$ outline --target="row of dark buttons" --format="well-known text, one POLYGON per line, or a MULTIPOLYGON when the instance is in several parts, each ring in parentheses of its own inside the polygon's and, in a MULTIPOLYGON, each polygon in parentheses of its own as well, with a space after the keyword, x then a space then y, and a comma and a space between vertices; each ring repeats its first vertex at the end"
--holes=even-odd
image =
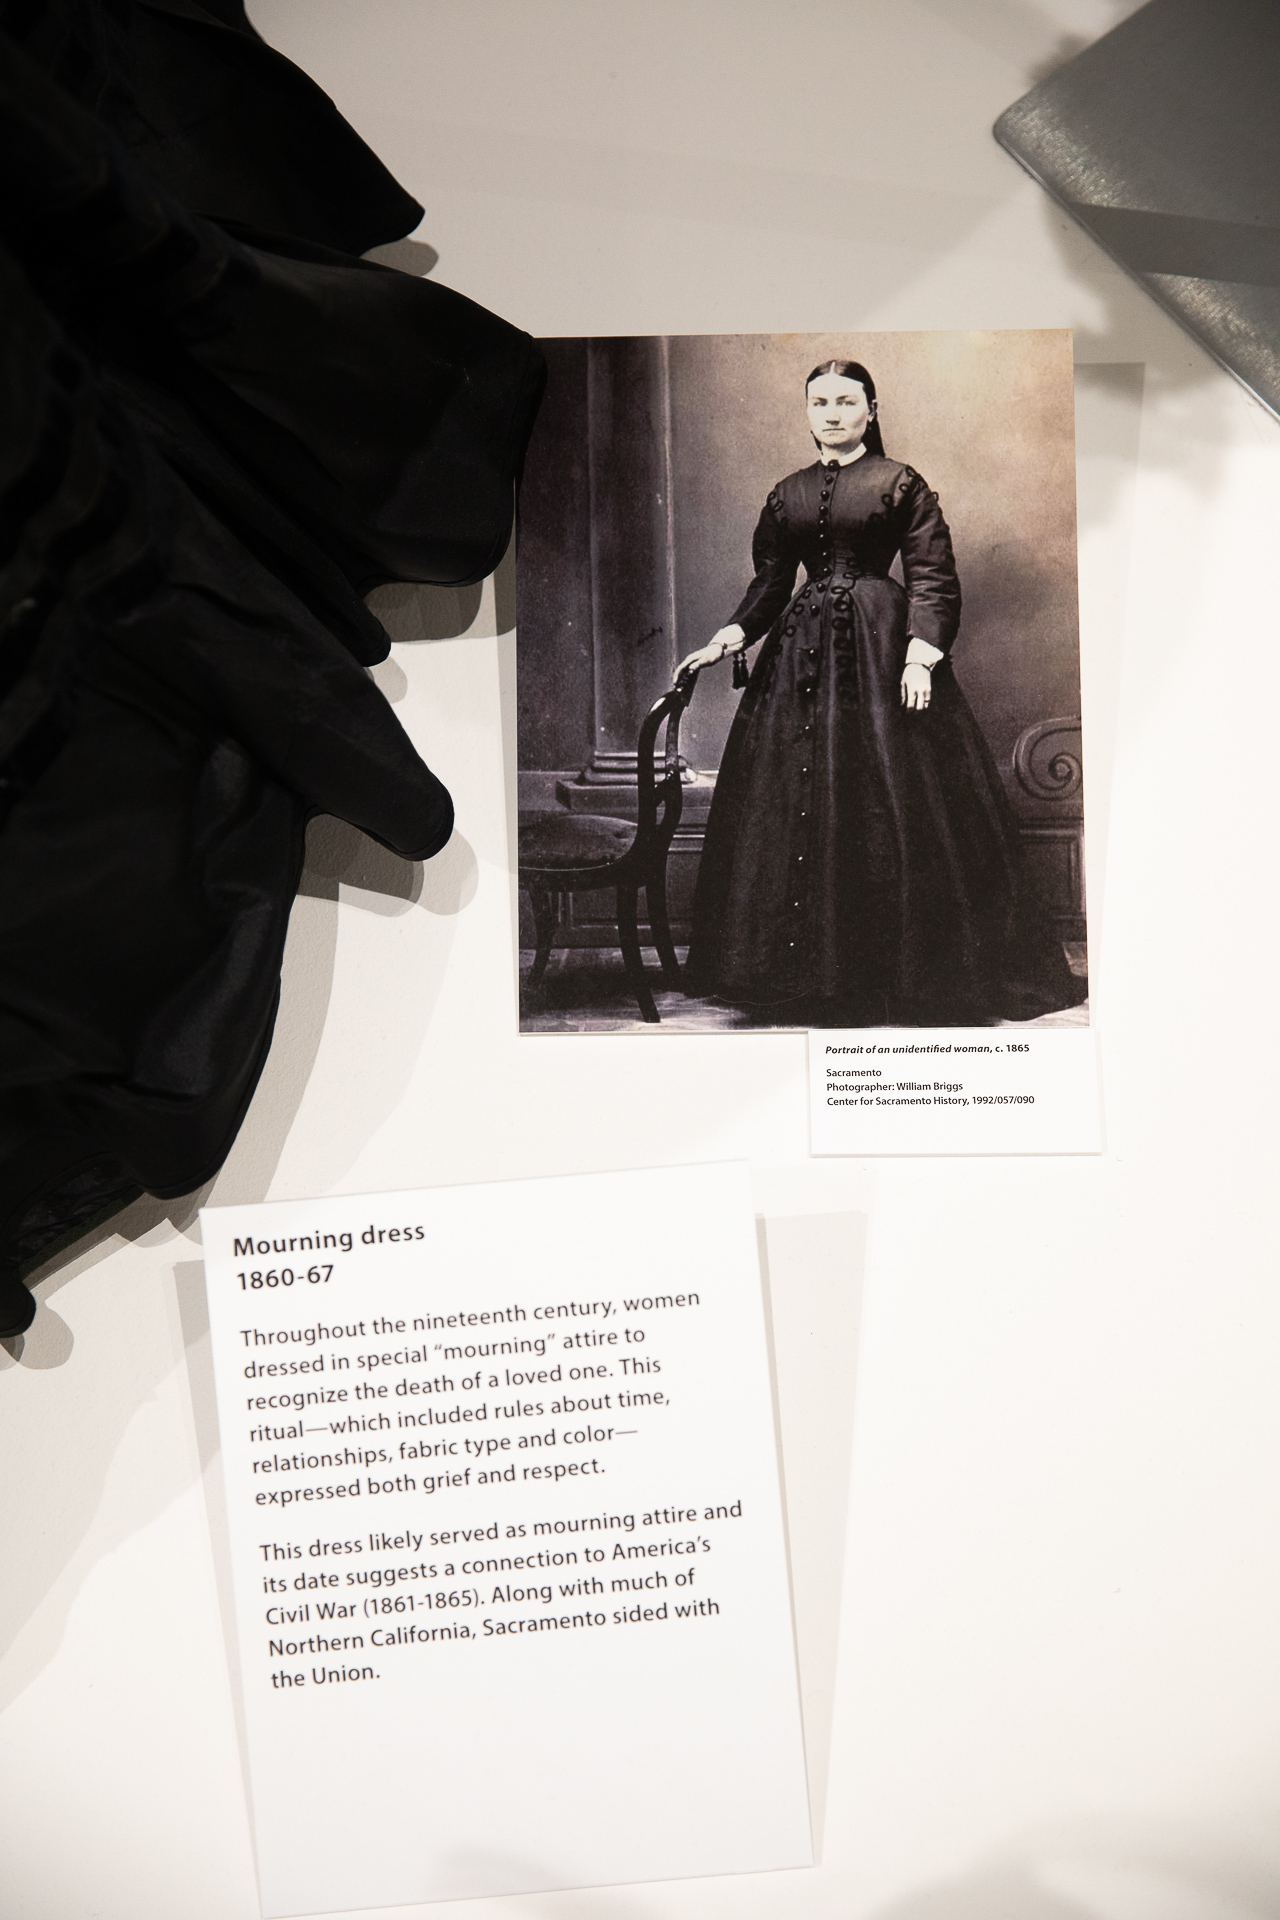
POLYGON ((821 587, 826 587, 830 566, 829 533, 829 501, 839 467, 834 464, 825 469, 824 482, 820 497, 819 515, 821 559, 824 571, 817 584, 821 587))
MULTIPOLYGON (((811 584, 821 591, 829 583, 830 559, 828 538, 829 500, 836 472, 835 467, 828 469, 821 496, 819 518, 822 528, 822 558, 823 571, 811 584)), ((797 692, 810 697, 817 692, 817 679, 798 683, 797 692)), ((820 649, 810 645, 803 650, 809 660, 817 660, 820 649)), ((798 898, 792 901, 792 910, 798 914, 803 910, 803 901, 798 898)), ((804 865, 805 854, 799 853, 794 856, 796 866, 804 865)), ((812 735, 812 724, 806 724, 801 731, 803 736, 812 735)), ((801 766, 800 771, 801 777, 808 777, 811 771, 809 766, 801 766)), ((802 822, 808 819, 808 809, 801 809, 798 816, 802 822)), ((788 950, 794 951, 798 943, 794 938, 788 941, 788 950)), ((810 589, 807 585, 800 598, 806 597, 810 589)), ((794 633, 794 625, 788 625, 786 632, 794 633)))

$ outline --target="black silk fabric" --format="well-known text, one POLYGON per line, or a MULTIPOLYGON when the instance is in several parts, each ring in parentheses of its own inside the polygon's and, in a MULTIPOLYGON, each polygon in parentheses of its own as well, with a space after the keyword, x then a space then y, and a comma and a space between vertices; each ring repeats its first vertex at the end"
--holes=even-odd
POLYGON ((306 77, 259 40, 237 0, 8 0, 0 6, 0 298, 4 343, 0 491, 0 1257, 30 1255, 101 1202, 131 1190, 184 1194, 216 1172, 237 1130, 269 1046, 286 928, 311 814, 334 813, 409 858, 434 855, 451 833, 452 805, 367 674, 389 645, 362 596, 379 581, 476 581, 498 562, 511 532, 514 484, 542 386, 542 358, 527 336, 449 289, 358 259, 359 253, 411 231, 422 213, 306 77))
POLYGON ((800 1006, 825 1023, 963 1024, 1032 1017, 1082 1001, 1087 987, 1069 971, 1062 948, 1022 900, 1016 826, 996 766, 946 656, 934 668, 927 711, 904 710, 899 687, 910 636, 949 653, 959 625, 961 598, 950 537, 936 496, 913 469, 870 452, 847 466, 814 464, 772 490, 755 531, 753 582, 734 616, 750 643, 764 640, 728 739, 717 780, 699 876, 688 970, 697 989, 744 1005, 800 1006), (906 591, 888 572, 900 553, 906 591))

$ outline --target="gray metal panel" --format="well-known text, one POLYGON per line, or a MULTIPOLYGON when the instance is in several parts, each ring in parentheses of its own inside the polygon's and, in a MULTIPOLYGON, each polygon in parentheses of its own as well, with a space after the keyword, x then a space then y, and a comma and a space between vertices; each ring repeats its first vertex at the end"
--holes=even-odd
POLYGON ((1280 416, 1280 0, 1154 0, 1004 112, 994 127, 997 140, 1215 357, 1280 416))

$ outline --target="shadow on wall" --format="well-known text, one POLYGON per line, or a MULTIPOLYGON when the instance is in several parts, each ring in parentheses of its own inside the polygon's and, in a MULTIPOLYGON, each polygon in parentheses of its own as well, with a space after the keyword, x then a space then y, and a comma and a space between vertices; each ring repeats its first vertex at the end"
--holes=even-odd
MULTIPOLYGON (((314 1064, 332 989, 339 903, 384 917, 398 918, 418 905, 435 918, 448 920, 466 905, 475 892, 477 863, 470 845, 456 831, 447 847, 428 864, 405 860, 346 823, 320 815, 308 827, 306 859, 283 962, 281 1007, 266 1068, 228 1163, 236 1161, 237 1202, 264 1198, 314 1064)), ((39 1369, 59 1365, 71 1354, 72 1336, 47 1304, 57 1290, 127 1244, 185 1235, 212 1192, 212 1181, 193 1194, 164 1202, 145 1197, 90 1231, 37 1269, 29 1281, 43 1309, 24 1337, 0 1342, 0 1372, 10 1363, 39 1369)), ((484 588, 460 589, 421 586, 385 588, 370 602, 392 632, 397 607, 409 638, 451 638, 470 631, 498 631, 491 621, 476 623, 484 588)), ((514 555, 509 551, 493 584, 494 617, 514 622, 514 555)), ((393 706, 404 699, 409 683, 401 664, 390 656, 371 675, 393 706)), ((422 975, 415 997, 426 1022, 443 974, 445 948, 431 973, 422 975)), ((234 1197, 220 1183, 217 1202, 228 1205, 234 1197)))
MULTIPOLYGON (((403 861, 342 822, 319 818, 309 828, 307 862, 291 922, 282 973, 282 998, 274 1042, 258 1089, 237 1140, 209 1195, 213 1205, 243 1204, 266 1198, 319 1057, 332 991, 342 908, 398 920, 418 908, 433 930, 425 945, 416 927, 406 942, 386 936, 371 952, 377 969, 376 990, 360 1001, 361 1015, 369 1020, 368 1045, 379 1069, 346 1084, 342 1125, 309 1142, 308 1181, 316 1191, 324 1191, 343 1176, 402 1098, 443 984, 456 916, 475 895, 479 872, 475 851, 456 829, 447 846, 427 864, 403 861), (386 1008, 396 1008, 393 1036, 386 1025, 386 1008)), ((348 1056, 353 1050, 352 1035, 342 1036, 348 1056)))
POLYGON ((405 860, 348 824, 328 816, 320 816, 308 828, 306 862, 298 887, 299 896, 337 901, 347 888, 362 896, 360 903, 371 911, 397 917, 422 898, 424 878, 424 863, 405 860))
MULTIPOLYGON (((184 1447, 157 1447, 104 1509, 102 1493, 136 1419, 165 1418, 170 1436, 181 1415, 154 1409, 172 1393, 184 1350, 202 1339, 202 1277, 197 1261, 178 1263, 176 1307, 168 1260, 196 1237, 196 1214, 202 1203, 261 1200, 268 1191, 316 1060, 332 989, 341 911, 353 914, 356 928, 368 913, 392 923, 376 929, 372 950, 393 986, 370 1001, 395 999, 397 955, 413 968, 412 1019, 425 1031, 444 974, 455 918, 476 890, 477 857, 460 834, 428 864, 403 861, 341 822, 319 817, 308 832, 308 857, 286 947, 280 1016, 264 1076, 222 1176, 197 1192, 168 1202, 144 1197, 65 1248, 30 1275, 39 1310, 26 1336, 0 1342, 0 1417, 7 1460, 0 1529, 22 1548, 9 1556, 0 1592, 0 1654, 11 1648, 34 1616, 37 1627, 5 1669, 5 1700, 25 1688, 55 1654, 78 1587, 91 1567, 163 1511, 190 1483, 192 1462, 184 1447), (132 1247, 160 1258, 112 1260, 132 1247), (409 918, 417 911, 429 916, 427 939, 409 918), (54 1301, 68 1289, 74 1311, 54 1301), (397 922, 412 936, 396 944, 397 922)), ((396 1106, 417 1050, 412 1034, 398 1033, 395 1054, 344 1105, 342 1127, 333 1130, 331 1175, 337 1178, 396 1106)), ((376 673, 393 702, 408 690, 398 663, 387 662, 376 673)), ((210 1429, 196 1417, 202 1455, 207 1462, 210 1429)))
POLYGON ((1090 33, 1064 32, 1047 8, 1030 0, 1003 0, 1001 5, 973 6, 973 0, 916 0, 922 10, 947 23, 967 38, 984 46, 1004 63, 1019 66, 1024 78, 1025 90, 1047 78, 1144 4, 1147 0, 1096 0, 1091 10, 1090 33))
POLYGON ((368 251, 363 257, 369 261, 415 277, 425 277, 433 271, 439 260, 438 252, 428 244, 413 238, 403 238, 396 241, 385 243, 368 251))
POLYGON ((1098 1818, 1040 1828, 961 1878, 912 1894, 876 1911, 868 1920, 1275 1920, 1280 1913, 1280 1864, 1274 1843, 1161 1824, 1098 1818))
MULTIPOLYGON (((472 629, 481 609, 483 589, 480 584, 457 587, 429 587, 417 584, 393 583, 378 588, 369 596, 368 603, 383 625, 393 642, 410 642, 458 638, 472 629)), ((385 667, 375 670, 375 677, 385 671, 385 667)))
MULTIPOLYGON (((1068 215, 1044 194, 1041 217, 1067 274, 1091 296, 1094 322, 1075 324, 1075 357, 1081 363, 1144 361, 1144 399, 1158 409, 1168 425, 1164 435, 1147 435, 1142 456, 1147 467, 1162 457, 1176 463, 1178 480, 1211 499, 1218 491, 1225 454, 1220 407, 1206 405, 1232 377, 1219 368, 1204 349, 1068 215), (1195 449, 1195 461, 1187 460, 1188 449, 1195 449)), ((1254 402, 1261 418, 1273 424, 1260 402, 1254 402)))
MULTIPOLYGON (((350 945, 350 965, 360 967, 363 954, 375 989, 350 1001, 348 1020, 366 1021, 366 1057, 378 1059, 378 1072, 344 1077, 342 1092, 343 1125, 307 1139, 308 1189, 322 1192, 344 1176, 403 1096, 443 984, 456 918, 474 896, 480 872, 474 849, 457 829, 443 851, 426 864, 403 860, 345 823, 320 817, 308 829, 307 858, 286 946, 277 1032, 257 1094, 210 1200, 217 1205, 261 1201, 270 1190, 309 1082, 317 1071, 334 980, 341 913, 353 910, 401 924, 380 929, 377 940, 363 945, 358 925, 350 945), (387 1027, 387 1008, 395 1008, 394 1031, 387 1027)), ((369 599, 395 643, 492 635, 514 598, 514 555, 508 552, 490 585, 456 588, 421 585, 381 587, 369 599)), ((394 706, 410 692, 403 664, 393 656, 373 670, 373 678, 394 706)), ((331 1038, 349 1060, 359 1053, 357 1039, 350 1031, 331 1038)), ((429 695, 433 654, 418 659, 429 695)))
MULTIPOLYGON (((393 643, 444 640, 465 637, 494 637, 512 630, 515 624, 515 544, 512 540, 494 573, 484 582, 456 586, 392 583, 377 588, 368 597, 368 605, 383 625, 393 643)), ((393 704, 403 696, 406 685, 402 671, 392 658, 373 669, 373 677, 393 704)))
POLYGON ((184 1350, 192 1416, 209 1527, 212 1560, 243 1782, 249 1782, 249 1754, 241 1676, 225 1482, 222 1470, 215 1383, 203 1262, 182 1260, 174 1265, 173 1277, 184 1350))
POLYGON ((756 1216, 776 1429, 778 1434, 814 1860, 823 1858, 843 1587, 866 1242, 867 1216, 853 1212, 756 1216))
MULTIPOLYGON (((1222 454, 1214 425, 1206 429, 1199 403, 1222 377, 1208 355, 1046 193, 1032 187, 1031 179, 1011 156, 999 150, 1010 191, 1038 192, 1041 223, 1068 278, 1085 297, 1073 317, 1076 365, 1099 363, 1144 363, 1147 397, 1173 404, 1180 432, 1167 443, 1178 447, 1179 476, 1209 495, 1217 488, 1222 454), (1194 445, 1200 458, 1193 464, 1185 461, 1186 444, 1194 445)), ((1093 0, 1088 34, 1064 33, 1044 0, 1002 0, 999 5, 974 6, 971 0, 917 0, 918 8, 1021 72, 1001 108, 1059 70, 1095 41, 1137 12, 1147 0, 1093 0)), ((1091 506, 1082 505, 1081 532, 1101 522, 1112 502, 1097 493, 1091 506)), ((1147 461, 1161 456, 1154 444, 1146 452, 1147 461)))
MULTIPOLYGON (((320 915, 326 925, 300 938, 294 968, 286 964, 281 1023, 263 1081, 240 1137, 211 1194, 211 1204, 224 1205, 265 1198, 319 1056, 330 999, 339 906, 398 920, 416 908, 424 918, 390 930, 370 948, 371 990, 349 1004, 342 1034, 332 1037, 343 1062, 377 1060, 377 1072, 342 1073, 341 1088, 329 1090, 329 1101, 341 1100, 342 1125, 312 1131, 305 1144, 307 1189, 325 1192, 343 1178, 404 1096, 443 985, 457 917, 476 894, 480 867, 472 845, 456 829, 446 847, 427 864, 398 863, 410 871, 396 878, 404 892, 368 889, 379 868, 364 842, 338 878, 317 878, 296 911, 299 922, 320 915), (330 956, 324 977, 310 975, 308 963, 314 950, 330 956)), ((353 964, 359 966, 359 948, 353 943, 353 964)))
POLYGON ((40 1309, 27 1335, 4 1343, 0 1361, 0 1408, 6 1469, 0 1501, 0 1527, 11 1546, 0 1591, 1 1708, 23 1691, 57 1653, 71 1606, 90 1569, 165 1510, 190 1485, 192 1461, 185 1445, 156 1444, 181 1426, 179 1369, 181 1357, 167 1267, 161 1258, 117 1262, 106 1285, 71 1292, 65 1316, 49 1303, 123 1247, 161 1248, 190 1226, 201 1193, 176 1203, 141 1199, 34 1278, 40 1309), (109 1503, 102 1494, 124 1449, 131 1469, 116 1476, 109 1503))
POLYGON ((37 1317, 25 1334, 0 1340, 0 1374, 11 1364, 39 1372, 64 1365, 74 1350, 74 1335, 50 1304, 58 1291, 127 1244, 154 1244, 187 1234, 208 1194, 211 1182, 191 1194, 164 1201, 145 1195, 42 1263, 26 1279, 38 1302, 37 1317))
MULTIPOLYGON (((1217 489, 1222 452, 1218 425, 1203 420, 1201 401, 1224 377, 1206 352, 1046 193, 1039 191, 1040 219, 1067 276, 1087 297, 1074 319, 1074 354, 1078 366, 1108 363, 1143 363, 1147 398, 1173 408, 1178 424, 1166 443, 1175 449, 1179 476, 1210 496, 1217 489), (1195 446, 1199 457, 1194 464, 1184 459, 1187 444, 1195 446)), ((1089 35, 1063 34, 1043 6, 1031 0, 1004 0, 998 10, 972 7, 970 0, 917 0, 922 7, 1004 58, 1023 61, 1026 91, 1051 76, 1099 38, 1136 12, 1147 0, 1099 0, 1089 35)), ((1081 532, 1107 514, 1113 502, 1098 494, 1088 511, 1082 501, 1081 532)), ((1020 178, 1029 192, 1030 178, 1012 156, 1000 153, 1012 183, 1020 178)), ((1160 456, 1158 446, 1149 443, 1144 455, 1148 462, 1160 456)))

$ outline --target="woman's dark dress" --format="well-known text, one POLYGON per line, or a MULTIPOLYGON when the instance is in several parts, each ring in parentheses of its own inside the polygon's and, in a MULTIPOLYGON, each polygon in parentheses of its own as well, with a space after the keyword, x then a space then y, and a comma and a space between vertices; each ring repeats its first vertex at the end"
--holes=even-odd
POLYGON ((933 667, 931 704, 925 712, 903 709, 899 686, 910 636, 948 653, 958 629, 961 599, 948 529, 934 493, 911 467, 870 453, 845 466, 817 464, 791 475, 770 493, 755 533, 753 582, 733 617, 750 643, 765 638, 722 757, 700 870, 688 971, 695 990, 786 1014, 788 1003, 822 1003, 827 1024, 956 1024, 1027 1018, 1079 1003, 1087 987, 1069 971, 1062 948, 1021 901, 1016 825, 990 752, 945 657, 933 667), (899 552, 907 590, 888 575, 899 552), (806 584, 793 593, 800 565, 806 584))

